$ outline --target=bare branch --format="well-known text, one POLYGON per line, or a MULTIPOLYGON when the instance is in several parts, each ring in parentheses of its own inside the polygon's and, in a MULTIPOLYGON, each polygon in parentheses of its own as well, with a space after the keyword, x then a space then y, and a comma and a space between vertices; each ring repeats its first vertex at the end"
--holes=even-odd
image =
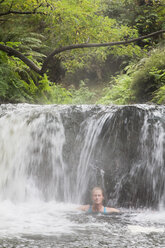
POLYGON ((165 30, 161 30, 156 32, 130 40, 113 42, 105 43, 93 43, 89 44, 85 43, 79 44, 74 44, 56 49, 51 53, 47 56, 43 64, 41 69, 32 61, 28 59, 28 58, 18 51, 13 48, 9 47, 5 45, 0 44, 0 50, 4 51, 5 52, 10 56, 14 56, 19 58, 21 60, 31 69, 36 72, 40 75, 43 75, 47 70, 48 64, 53 56, 62 52, 75 49, 83 48, 98 47, 102 47, 120 45, 124 45, 148 38, 154 36, 158 35, 162 33, 165 33, 165 30))
POLYGON ((13 14, 26 15, 30 15, 37 14, 46 15, 46 13, 42 12, 37 12, 35 8, 34 11, 27 11, 23 12, 19 11, 10 11, 10 10, 6 12, 2 13, 0 13, 0 16, 3 16, 13 14))
POLYGON ((154 32, 144 36, 139 37, 134 39, 123 41, 112 42, 106 43, 90 43, 74 44, 67 46, 62 47, 54 50, 53 52, 48 55, 43 64, 41 71, 41 73, 45 73, 47 69, 47 66, 51 58, 55 55, 65 51, 76 49, 82 48, 97 47, 115 46, 116 45, 125 45, 131 43, 148 38, 154 36, 158 35, 162 33, 165 33, 165 30, 159 30, 161 31, 154 32))
POLYGON ((5 52, 10 56, 14 56, 17 57, 21 60, 31 69, 39 74, 41 74, 41 70, 40 69, 34 62, 30 60, 25 56, 21 53, 13 48, 9 47, 5 45, 0 44, 0 50, 4 51, 5 52))
POLYGON ((44 12, 37 12, 37 8, 38 10, 43 4, 42 3, 37 6, 31 11, 16 11, 12 10, 13 2, 12 2, 10 6, 10 9, 7 11, 3 13, 0 13, 0 16, 3 16, 12 14, 27 15, 37 14, 46 15, 44 12))
POLYGON ((42 3, 34 9, 34 12, 37 12, 35 11, 43 5, 43 4, 42 3))

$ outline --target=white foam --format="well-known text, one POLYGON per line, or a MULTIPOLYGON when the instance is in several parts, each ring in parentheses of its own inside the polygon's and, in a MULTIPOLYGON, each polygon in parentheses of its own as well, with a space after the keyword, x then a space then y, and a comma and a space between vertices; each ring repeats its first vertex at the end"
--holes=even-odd
POLYGON ((165 232, 165 228, 157 227, 146 227, 138 225, 128 225, 128 230, 132 232, 131 233, 135 234, 140 233, 145 233, 147 234, 155 232, 157 233, 161 233, 165 232))
POLYGON ((73 211, 76 207, 74 205, 66 204, 58 204, 55 202, 50 202, 46 203, 41 201, 30 203, 24 203, 14 204, 9 201, 5 201, 0 203, 0 237, 9 236, 7 237, 26 235, 30 234, 35 235, 59 235, 62 233, 69 233, 73 232, 72 229, 73 223, 67 217, 69 212, 73 211))
POLYGON ((139 213, 135 216, 132 219, 138 222, 144 223, 147 222, 159 224, 165 224, 165 210, 157 211, 152 211, 150 210, 146 211, 146 210, 144 211, 139 213))

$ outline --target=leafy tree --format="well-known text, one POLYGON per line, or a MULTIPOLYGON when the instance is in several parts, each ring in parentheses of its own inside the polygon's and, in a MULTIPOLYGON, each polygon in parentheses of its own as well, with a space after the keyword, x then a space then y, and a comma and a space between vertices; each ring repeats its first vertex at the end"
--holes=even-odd
MULTIPOLYGON (((109 0, 104 0, 103 3, 103 8, 104 14, 116 19, 118 23, 124 24, 129 26, 130 27, 135 27, 138 31, 139 35, 145 35, 149 33, 154 32, 157 30, 164 29, 165 25, 165 21, 164 16, 165 15, 164 0, 160 1, 140 0, 120 0, 122 1, 117 0, 107 1, 109 0)), ((144 42, 139 42, 139 45, 144 46, 148 44, 152 46, 153 42, 158 42, 157 37, 152 37, 155 39, 149 39, 142 41, 144 42)))
MULTIPOLYGON (((45 98, 50 97, 49 93, 53 83, 44 75, 47 71, 49 62, 51 61, 54 55, 60 60, 65 68, 69 72, 73 72, 78 68, 88 68, 92 62, 93 58, 100 63, 106 60, 108 54, 129 55, 129 56, 140 55, 141 51, 139 47, 132 43, 138 40, 138 34, 135 28, 123 25, 114 19, 103 15, 101 7, 102 0, 29 0, 28 2, 20 0, 7 0, 9 1, 0 0, 0 49, 9 55, 7 63, 11 71, 15 72, 17 77, 24 82, 24 87, 27 93, 32 96, 33 100, 39 101, 44 93, 45 98), (126 43, 128 45, 123 48, 126 43), (94 47, 102 47, 97 49, 94 47)), ((4 64, 2 59, 1 65, 3 68, 4 64)), ((146 38, 151 36, 141 38, 146 38)))
MULTIPOLYGON (((130 29, 123 25, 119 26, 114 19, 111 19, 98 14, 100 1, 89 0, 79 1, 73 0, 69 2, 65 0, 57 1, 47 1, 49 6, 45 6, 45 1, 32 1, 32 4, 22 3, 22 1, 15 0, 15 1, 10 2, 10 10, 7 10, 0 14, 0 16, 6 14, 8 26, 11 21, 14 25, 20 22, 22 15, 26 15, 21 26, 25 31, 21 32, 19 31, 19 35, 25 37, 25 34, 36 31, 36 29, 42 33, 45 38, 44 44, 47 46, 43 48, 47 54, 54 48, 58 49, 73 44, 100 42, 111 42, 120 40, 127 36, 128 37, 137 37, 136 29, 130 29), (33 16, 27 19, 27 15, 29 16, 29 12, 33 16), (7 18, 9 14, 12 18, 7 18), (40 27, 41 22, 44 27, 40 27), (31 27, 31 23, 33 23, 33 28, 31 27), (19 14, 18 18, 15 17, 19 14)), ((100 49, 98 50, 90 50, 60 54, 60 58, 68 70, 74 70, 74 68, 85 66, 92 54, 100 61, 104 60, 108 54, 107 49, 100 49)), ((128 49, 123 49, 122 53, 127 53, 140 52, 137 46, 129 46, 128 49)), ((2 39, 2 41, 7 42, 8 38, 12 41, 18 41, 17 32, 12 36, 14 37, 6 37, 6 40, 2 39)), ((121 49, 113 48, 108 53, 121 53, 121 49)), ((40 71, 38 67, 31 66, 36 72, 40 71)), ((1 5, 5 4, 5 8, 9 8, 8 4, 3 1, 1 5)), ((6 30, 6 23, 2 25, 6 30)), ((45 72, 45 69, 42 69, 41 73, 45 72)), ((57 55, 57 49, 55 53, 57 55)), ((70 49, 76 48, 74 47, 70 49)))

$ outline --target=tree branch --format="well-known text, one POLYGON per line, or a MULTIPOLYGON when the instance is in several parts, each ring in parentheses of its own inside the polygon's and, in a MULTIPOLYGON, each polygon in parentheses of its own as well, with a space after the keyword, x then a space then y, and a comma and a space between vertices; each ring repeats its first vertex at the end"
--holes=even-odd
POLYGON ((4 13, 0 13, 0 16, 3 16, 11 14, 27 15, 37 14, 46 15, 46 13, 42 12, 37 12, 36 10, 32 11, 23 12, 19 11, 9 11, 11 10, 8 11, 4 13))
POLYGON ((122 41, 113 42, 105 43, 90 43, 74 44, 67 46, 62 47, 54 50, 53 52, 48 55, 44 62, 42 67, 41 72, 43 75, 46 72, 47 68, 47 66, 49 62, 53 56, 62 52, 70 50, 82 48, 97 47, 115 46, 116 45, 125 45, 131 43, 148 38, 154 36, 158 35, 162 33, 165 33, 165 30, 159 30, 161 31, 154 32, 147 35, 136 38, 130 40, 122 41))
POLYGON ((0 16, 3 16, 13 14, 26 15, 37 14, 46 15, 46 13, 42 12, 37 12, 37 8, 38 10, 42 5, 42 3, 35 8, 34 9, 33 11, 17 11, 11 10, 12 8, 13 2, 12 2, 9 10, 3 13, 0 13, 0 16))
POLYGON ((12 48, 5 45, 0 44, 0 50, 4 51, 5 52, 10 56, 14 56, 19 58, 21 60, 31 69, 36 72, 40 75, 42 75, 46 72, 48 65, 48 64, 53 56, 62 52, 75 49, 83 48, 98 47, 102 47, 120 45, 124 45, 148 38, 154 36, 158 35, 162 33, 165 33, 165 30, 161 30, 156 32, 130 40, 113 42, 105 43, 91 43, 87 44, 87 43, 78 44, 74 44, 56 49, 45 58, 47 59, 45 59, 41 69, 32 61, 30 60, 20 52, 12 48))
POLYGON ((41 70, 34 62, 30 60, 20 52, 16 50, 13 48, 9 47, 5 45, 0 44, 0 50, 4 51, 5 52, 10 56, 13 56, 18 58, 24 62, 29 68, 41 75, 42 75, 41 70))

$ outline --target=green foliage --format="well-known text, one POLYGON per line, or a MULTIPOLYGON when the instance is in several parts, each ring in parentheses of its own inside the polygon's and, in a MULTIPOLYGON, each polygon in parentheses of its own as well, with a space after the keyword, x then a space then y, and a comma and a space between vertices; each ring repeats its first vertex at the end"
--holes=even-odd
POLYGON ((154 49, 148 57, 144 58, 137 63, 139 64, 131 64, 124 69, 126 73, 115 77, 113 79, 110 83, 110 87, 107 87, 104 91, 103 97, 97 103, 106 104, 123 104, 140 103, 144 103, 150 101, 159 104, 165 104, 165 48, 160 48, 158 49, 154 49))
MULTIPOLYGON (((0 66, 1 86, 1 91, 0 93, 1 97, 1 101, 18 102, 44 103, 48 102, 47 96, 51 95, 51 89, 50 84, 51 84, 46 75, 42 77, 33 71, 29 69, 30 68, 19 59, 15 57, 8 57, 5 53, 1 52, 1 58, 0 56, 1 62, 0 66), (9 86, 10 83, 10 88, 9 86)), ((41 48, 41 41, 42 35, 30 33, 18 38, 18 42, 11 41, 5 43, 10 47, 19 49, 21 52, 25 53, 27 57, 35 62, 39 67, 39 60, 40 62, 45 55, 40 52, 32 50, 36 48, 41 48)))
POLYGON ((0 102, 9 102, 16 103, 21 102, 40 103, 47 103, 66 104, 71 102, 71 93, 65 89, 60 86, 57 86, 49 81, 46 74, 42 77, 35 73, 30 71, 28 72, 29 68, 26 67, 22 61, 15 59, 9 59, 5 52, 0 52, 0 102), (20 79, 23 75, 24 80, 20 79), (37 85, 35 84, 37 81, 37 85), (25 80, 26 77, 26 82, 25 80))
POLYGON ((165 104, 165 85, 164 85, 158 89, 155 93, 154 95, 155 95, 152 100, 154 102, 158 104, 165 104))
POLYGON ((22 34, 21 36, 16 39, 19 41, 19 47, 18 47, 20 51, 26 55, 26 56, 32 60, 37 64, 38 62, 42 62, 43 60, 46 56, 43 52, 44 49, 47 49, 46 44, 45 46, 43 42, 45 38, 43 35, 36 33, 31 32, 31 33, 22 34))
MULTIPOLYGON (((137 37, 137 32, 135 28, 130 28, 126 26, 122 25, 118 25, 115 19, 104 17, 101 12, 100 7, 103 1, 97 0, 85 0, 81 1, 75 0, 70 1, 64 0, 54 2, 54 9, 48 17, 47 16, 46 23, 45 34, 50 36, 47 43, 53 50, 54 46, 59 47, 72 44, 83 43, 108 42, 122 40, 126 37, 137 37)), ((122 54, 131 55, 139 53, 139 49, 135 46, 131 44, 123 49, 120 47, 103 48, 95 49, 96 48, 89 49, 85 49, 73 50, 65 53, 61 53, 59 56, 64 66, 69 73, 74 73, 77 69, 90 68, 94 57, 96 62, 97 63, 101 63, 106 60, 108 54, 114 54, 118 55, 122 53, 122 54)))
MULTIPOLYGON (((13 102, 30 102, 34 103, 40 101, 42 95, 44 101, 44 94, 48 92, 50 90, 48 78, 47 80, 45 80, 45 76, 43 77, 40 76, 34 72, 29 69, 22 61, 17 58, 12 57, 8 57, 6 53, 2 52, 0 52, 0 85, 1 83, 0 90, 0 98, 3 103, 3 101, 8 102, 6 101, 13 102)), ((10 46, 14 47, 15 46, 15 42, 10 42, 10 46)))
POLYGON ((75 104, 90 104, 94 103, 95 95, 95 93, 91 91, 90 90, 86 85, 84 81, 81 81, 80 84, 80 86, 78 90, 74 89, 75 88, 70 89, 70 91, 72 95, 72 102, 70 103, 75 104))
MULTIPOLYGON (((127 36, 132 38, 137 36, 137 32, 135 28, 129 28, 126 26, 118 24, 115 19, 104 17, 101 8, 102 0, 59 0, 32 0, 26 1, 18 0, 0 1, 0 15, 10 11, 9 15, 3 15, 3 20, 0 27, 0 41, 20 51, 33 61, 39 66, 47 54, 56 48, 67 45, 88 42, 107 42, 120 40, 127 36), (31 13, 30 15, 25 13, 31 13)), ((53 91, 54 100, 61 103, 63 98, 65 102, 69 101, 68 94, 62 87, 52 86, 48 78, 42 78, 32 71, 18 59, 12 57, 6 62, 10 68, 22 82, 22 86, 28 96, 30 96, 33 102, 47 102, 47 95, 49 98, 53 91), (43 96, 43 101, 41 99, 43 96)), ((97 64, 106 60, 108 54, 125 54, 131 56, 141 53, 138 46, 130 45, 123 49, 120 47, 93 49, 81 49, 63 53, 58 56, 62 63, 67 73, 73 73, 78 69, 90 69, 94 57, 97 64)), ((80 99, 81 92, 85 93, 86 100, 91 97, 86 86, 81 86, 77 93, 74 90, 75 99, 80 99)), ((79 102, 85 102, 82 98, 79 102)))
POLYGON ((138 102, 153 101, 153 96, 157 90, 165 84, 164 71, 165 73, 165 49, 163 48, 161 49, 156 49, 152 51, 151 55, 144 59, 140 61, 136 67, 136 71, 133 74, 132 89, 136 98, 137 103, 138 102))
POLYGON ((105 105, 112 104, 122 105, 126 104, 131 103, 134 101, 134 97, 132 93, 131 88, 132 79, 129 75, 125 74, 123 74, 118 76, 113 78, 113 79, 110 83, 110 87, 106 87, 104 90, 104 96, 96 103, 101 104, 107 104, 105 105))
POLYGON ((6 54, 4 52, 0 52, 0 101, 3 102, 25 102, 26 100, 31 101, 32 99, 31 95, 28 95, 24 86, 24 82, 19 75, 17 71, 13 70, 13 68, 11 65, 12 61, 11 63, 6 63, 8 62, 8 58, 6 54))
MULTIPOLYGON (((104 0, 103 3, 103 11, 105 15, 107 15, 112 18, 115 18, 117 22, 123 25, 123 24, 130 27, 135 27, 138 31, 139 35, 145 35, 153 32, 159 30, 164 29, 165 25, 165 20, 164 16, 165 16, 164 0, 160 1, 147 1, 121 0, 104 0)), ((157 37, 153 37, 139 42, 140 47, 145 47, 153 45, 158 42, 158 38, 157 37)))
MULTIPOLYGON (((79 43, 110 42, 135 38, 140 34, 145 34, 165 27, 165 10, 162 6, 163 1, 152 1, 153 5, 149 5, 147 1, 143 1, 145 5, 139 6, 138 1, 128 0, 69 0, 30 0, 26 1, 18 0, 9 0, 7 1, 0 1, 0 42, 9 46, 15 48, 24 54, 36 64, 40 67, 45 57, 53 50, 62 46, 79 43), (8 15, 2 15, 8 12, 8 15)), ((41 77, 31 70, 21 61, 17 58, 9 57, 1 51, 0 56, 0 101, 43 103, 71 103, 75 104, 94 103, 96 97, 82 81, 79 90, 73 89, 69 91, 58 85, 50 81, 47 75, 41 77)), ((155 55, 152 55, 144 61, 141 60, 137 66, 130 66, 131 71, 116 77, 111 81, 110 88, 106 88, 104 92, 105 96, 99 102, 107 104, 112 102, 116 104, 124 104, 128 103, 149 100, 156 102, 163 102, 164 82, 164 60, 160 53, 156 50, 155 55), (160 57, 162 62, 158 63, 160 57)), ((153 45, 159 41, 156 37, 153 43, 151 39, 146 40, 138 46, 137 44, 130 44, 126 46, 119 46, 99 48, 73 50, 59 54, 58 58, 61 62, 66 72, 66 76, 72 75, 78 71, 85 71, 92 72, 101 65, 112 55, 118 57, 127 57, 127 61, 144 56, 141 47, 153 45)))
POLYGON ((51 91, 50 94, 51 92, 49 99, 49 103, 58 104, 68 104, 72 103, 72 96, 71 92, 62 87, 63 86, 58 85, 54 85, 51 87, 51 91))

